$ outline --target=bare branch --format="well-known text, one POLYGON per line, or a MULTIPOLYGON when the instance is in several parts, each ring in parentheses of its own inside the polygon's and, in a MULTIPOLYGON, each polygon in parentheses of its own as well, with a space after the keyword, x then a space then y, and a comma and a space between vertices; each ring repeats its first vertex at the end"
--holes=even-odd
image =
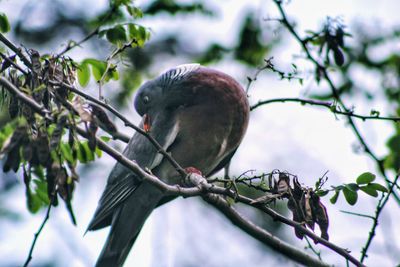
POLYGON ((306 266, 331 266, 307 254, 295 247, 279 239, 275 236, 251 222, 251 221, 245 218, 231 206, 230 206, 228 202, 220 196, 213 194, 207 194, 203 196, 203 199, 214 207, 222 213, 235 225, 244 231, 251 236, 275 250, 281 253, 291 259, 296 259, 297 262, 305 265, 306 266))
POLYGON ((73 92, 94 103, 108 110, 112 113, 122 121, 124 122, 125 126, 129 127, 133 129, 143 135, 157 148, 158 152, 162 154, 172 165, 179 173, 183 177, 187 176, 185 170, 173 159, 170 154, 165 151, 162 147, 153 137, 130 121, 124 116, 111 106, 91 96, 86 94, 72 86, 65 83, 59 83, 54 81, 50 81, 50 84, 64 87, 73 92))
POLYGON ((0 52, 0 56, 4 58, 3 59, 13 66, 25 75, 28 75, 28 72, 27 72, 23 69, 17 64, 11 60, 10 59, 10 58, 5 55, 4 54, 0 52))
MULTIPOLYGON (((280 22, 284 25, 291 34, 300 45, 305 53, 308 60, 314 64, 316 69, 322 74, 322 76, 328 84, 331 91, 335 99, 338 103, 344 112, 352 112, 346 106, 341 98, 337 88, 333 82, 328 72, 327 67, 319 63, 317 59, 312 55, 307 45, 307 42, 301 38, 295 30, 293 26, 288 20, 286 13, 281 5, 283 4, 281 0, 273 0, 277 7, 281 16, 280 22)), ((389 187, 391 181, 387 175, 385 169, 383 160, 378 158, 378 157, 372 150, 369 146, 356 125, 354 121, 352 116, 348 115, 346 117, 348 122, 352 129, 356 137, 364 149, 365 153, 367 153, 375 162, 378 167, 379 171, 383 177, 389 187)), ((400 197, 394 192, 390 193, 396 200, 400 206, 400 197)))
POLYGON ((37 241, 44 227, 49 219, 52 205, 52 201, 50 201, 50 202, 47 209, 45 217, 38 230, 35 234, 34 237, 33 241, 30 248, 28 256, 23 266, 26 267, 27 267, 32 259, 33 251, 37 241))
POLYGON ((364 261, 368 255, 367 254, 369 248, 375 235, 378 224, 379 217, 384 208, 388 201, 395 187, 400 176, 398 173, 393 183, 391 185, 387 194, 385 195, 383 194, 378 203, 376 208, 374 217, 373 218, 373 224, 369 233, 368 239, 367 240, 364 246, 361 251, 361 255, 360 262, 364 262, 364 261))
POLYGON ((386 117, 377 115, 375 116, 370 116, 357 114, 352 111, 341 111, 333 102, 316 100, 315 99, 293 98, 277 98, 275 99, 271 99, 260 101, 250 107, 250 110, 253 110, 261 106, 273 103, 297 102, 303 105, 307 104, 315 106, 321 106, 329 109, 335 114, 339 114, 361 119, 365 121, 366 120, 381 120, 392 121, 396 122, 400 121, 400 117, 386 117))
POLYGON ((39 104, 33 99, 31 98, 27 95, 23 93, 9 81, 5 78, 4 77, 0 77, 0 84, 11 93, 13 94, 36 112, 45 118, 49 120, 53 120, 52 119, 49 115, 50 115, 50 111, 47 110, 43 105, 39 104))
POLYGON ((0 34, 0 42, 2 42, 13 51, 15 52, 25 65, 29 68, 33 67, 29 59, 22 53, 21 49, 17 47, 11 42, 1 33, 0 34))
POLYGON ((374 217, 370 215, 358 213, 348 211, 342 210, 339 211, 346 214, 357 216, 359 217, 368 218, 374 220, 374 217))
MULTIPOLYGON (((98 138, 97 139, 97 143, 100 149, 107 153, 122 164, 131 170, 141 178, 152 183, 165 193, 165 195, 181 196, 185 197, 204 196, 208 193, 212 193, 227 196, 234 198, 239 202, 256 208, 268 214, 274 219, 294 228, 300 229, 304 234, 312 239, 315 243, 319 243, 327 247, 346 258, 357 266, 363 266, 359 261, 352 256, 350 254, 347 250, 340 247, 320 237, 311 231, 307 229, 302 225, 283 216, 265 205, 258 203, 253 203, 254 200, 241 195, 234 191, 221 187, 213 185, 207 188, 201 187, 195 187, 185 188, 178 185, 169 185, 163 182, 156 177, 144 171, 134 162, 130 160, 98 138)), ((88 133, 83 129, 77 128, 77 132, 85 138, 89 137, 88 133)), ((252 237, 257 238, 257 235, 252 237)))
POLYGON ((59 53, 57 54, 57 58, 63 55, 78 46, 80 46, 84 43, 89 40, 93 37, 98 34, 100 29, 104 22, 106 22, 112 15, 116 10, 116 8, 114 5, 109 11, 106 16, 104 16, 102 20, 99 22, 99 26, 98 26, 91 32, 81 40, 77 42, 69 42, 67 46, 59 53))

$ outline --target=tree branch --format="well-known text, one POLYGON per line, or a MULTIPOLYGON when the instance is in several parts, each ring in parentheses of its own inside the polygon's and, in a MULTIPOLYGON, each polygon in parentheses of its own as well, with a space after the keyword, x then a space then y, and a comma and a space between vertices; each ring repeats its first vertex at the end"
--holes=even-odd
POLYGON ((33 99, 31 98, 27 95, 23 93, 9 81, 5 78, 4 77, 0 77, 0 84, 11 93, 15 95, 18 99, 22 100, 22 101, 36 112, 45 118, 51 121, 52 119, 50 116, 50 111, 47 110, 43 105, 39 104, 33 99))
POLYGON ((376 229, 378 225, 378 220, 380 215, 388 201, 394 189, 394 188, 397 184, 398 178, 399 180, 400 175, 398 174, 395 179, 394 181, 391 185, 387 194, 385 195, 383 194, 379 201, 375 211, 375 214, 373 218, 373 223, 366 242, 364 246, 361 251, 361 253, 360 262, 364 262, 364 261, 368 255, 367 256, 367 252, 371 244, 376 232, 376 229))
POLYGON ((67 46, 59 53, 56 56, 57 58, 63 55, 76 47, 81 45, 92 38, 93 37, 97 34, 98 34, 100 29, 104 22, 106 22, 112 15, 116 10, 116 8, 114 5, 109 11, 106 16, 104 16, 102 20, 99 22, 99 26, 98 26, 90 33, 81 40, 77 42, 72 42, 74 43, 69 42, 67 46))
POLYGON ((21 49, 17 47, 11 42, 1 33, 0 34, 0 42, 2 42, 13 51, 15 52, 25 65, 29 68, 33 67, 29 59, 22 53, 21 49))
POLYGON ((352 111, 342 111, 332 102, 316 100, 312 99, 296 98, 278 98, 274 99, 263 100, 258 102, 249 108, 251 111, 261 106, 273 103, 277 103, 296 102, 302 104, 302 105, 307 104, 315 106, 321 106, 329 109, 335 114, 339 114, 361 119, 365 121, 366 120, 381 120, 392 121, 396 122, 400 121, 400 117, 388 117, 376 115, 377 116, 370 116, 357 114, 352 111))
POLYGON ((28 256, 23 266, 26 267, 28 266, 33 257, 32 256, 34 248, 39 236, 41 233, 49 218, 52 205, 52 201, 50 201, 50 202, 47 209, 45 217, 38 230, 34 235, 34 238, 30 248, 28 256))
POLYGON ((8 57, 2 53, 0 51, 0 56, 4 58, 3 59, 13 66, 25 75, 28 75, 28 72, 27 72, 23 69, 17 64, 14 62, 8 57))
POLYGON ((157 151, 163 155, 172 165, 178 172, 183 178, 187 175, 185 170, 172 158, 170 154, 166 152, 160 144, 150 135, 142 129, 130 121, 123 115, 116 110, 116 109, 109 105, 91 96, 86 94, 72 86, 65 83, 61 83, 53 81, 48 81, 53 85, 61 86, 65 88, 96 104, 108 110, 109 111, 122 121, 124 122, 125 126, 129 127, 133 129, 143 135, 156 147, 157 151))
MULTIPOLYGON (((326 67, 318 62, 316 58, 314 58, 309 49, 306 42, 299 36, 292 25, 288 20, 286 13, 282 6, 282 0, 273 0, 277 7, 281 16, 280 22, 285 26, 295 39, 300 45, 306 54, 307 59, 314 64, 316 68, 322 75, 325 80, 328 84, 331 91, 335 99, 343 110, 348 113, 351 112, 346 106, 341 98, 335 85, 329 75, 326 67)), ((384 166, 383 160, 379 159, 377 155, 373 152, 365 140, 357 126, 356 126, 352 116, 348 115, 346 117, 348 122, 352 129, 356 137, 364 149, 365 153, 367 153, 375 162, 378 167, 379 171, 383 177, 386 182, 388 186, 392 183, 386 173, 384 166)), ((400 206, 400 198, 393 190, 391 194, 395 199, 400 206)))
POLYGON ((296 259, 297 262, 306 266, 331 266, 307 254, 295 247, 281 240, 275 236, 251 222, 251 221, 245 218, 230 205, 227 201, 220 196, 213 194, 207 194, 203 196, 204 200, 218 210, 223 214, 236 226, 245 232, 259 241, 291 259, 296 259))
MULTIPOLYGON (((255 203, 252 204, 252 199, 242 196, 231 190, 213 185, 207 189, 200 187, 183 188, 177 185, 172 186, 164 183, 156 177, 144 171, 137 163, 130 160, 98 138, 96 137, 97 144, 99 148, 111 156, 119 162, 131 170, 141 178, 152 183, 163 191, 166 195, 170 195, 188 197, 203 195, 207 193, 213 193, 232 197, 238 201, 257 208, 270 215, 273 219, 278 220, 292 227, 301 229, 303 233, 311 238, 316 242, 320 243, 336 252, 360 267, 360 263, 345 250, 321 238, 302 226, 302 225, 287 218, 277 213, 266 206, 255 203)), ((19 99, 30 106, 42 116, 46 116, 49 112, 33 100, 21 92, 5 78, 1 77, 0 82, 2 84, 10 91, 16 93, 19 99)), ((84 130, 76 126, 77 133, 88 139, 90 138, 89 134, 84 130)), ((122 120, 129 124, 131 124, 127 119, 117 112, 115 111, 122 120)), ((136 128, 148 136, 143 130, 132 124, 136 128)), ((101 102, 104 106, 113 110, 113 108, 101 102)), ((289 252, 286 256, 290 257, 292 255, 289 252)), ((248 226, 241 226, 248 230, 248 226)), ((276 244, 276 247, 281 246, 281 244, 276 244)), ((297 261, 299 259, 293 258, 291 259, 297 261)), ((255 238, 260 239, 260 237, 254 236, 255 238)), ((52 120, 51 116, 49 119, 52 120)), ((268 237, 263 237, 264 239, 268 237)))
MULTIPOLYGON (((319 243, 329 248, 358 266, 363 266, 357 259, 350 255, 350 253, 345 249, 341 248, 318 236, 310 230, 306 229, 303 225, 289 219, 281 215, 275 211, 264 205, 259 203, 253 203, 253 199, 248 198, 226 188, 213 185, 206 187, 193 187, 185 188, 178 185, 169 185, 163 182, 156 177, 146 172, 142 169, 134 162, 130 160, 98 138, 97 139, 97 143, 100 149, 102 150, 139 176, 139 178, 146 180, 159 188, 166 195, 189 197, 198 196, 204 196, 208 193, 212 193, 227 196, 234 198, 239 202, 256 208, 268 214, 274 219, 294 228, 299 229, 307 236, 311 238, 315 243, 319 243)), ((83 129, 77 128, 77 132, 85 138, 89 137, 88 133, 83 129)), ((248 227, 243 225, 239 228, 245 227, 244 228, 248 227)), ((298 259, 292 258, 291 259, 296 261, 298 259)), ((252 236, 257 239, 260 237, 252 236)), ((279 243, 274 245, 279 246, 279 243)), ((290 257, 290 255, 284 255, 290 257)))

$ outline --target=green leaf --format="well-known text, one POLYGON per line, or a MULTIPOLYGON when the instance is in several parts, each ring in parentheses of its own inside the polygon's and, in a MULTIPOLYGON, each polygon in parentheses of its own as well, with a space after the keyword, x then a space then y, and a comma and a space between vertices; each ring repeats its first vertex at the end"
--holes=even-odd
POLYGON ((77 155, 78 159, 81 163, 85 163, 89 160, 87 160, 87 156, 86 151, 81 142, 79 142, 78 144, 77 155))
POLYGON ((28 210, 32 213, 37 213, 41 207, 42 205, 42 203, 38 196, 36 194, 32 194, 32 193, 29 188, 27 188, 26 195, 27 200, 27 204, 28 210))
POLYGON ((372 187, 368 185, 366 186, 364 186, 360 187, 360 191, 361 190, 367 194, 371 196, 376 197, 378 196, 378 192, 372 187))
POLYGON ((45 181, 36 179, 32 181, 34 182, 36 186, 35 193, 38 197, 44 204, 49 205, 50 201, 48 197, 47 190, 47 184, 45 181))
POLYGON ((136 39, 136 44, 141 47, 143 46, 146 41, 150 38, 150 34, 146 29, 145 27, 131 23, 129 24, 128 25, 129 39, 131 40, 136 39))
POLYGON ((95 151, 96 154, 98 158, 101 158, 102 154, 102 150, 100 149, 96 146, 95 151))
POLYGON ((93 161, 95 160, 95 156, 94 151, 91 150, 88 144, 88 142, 85 142, 84 145, 86 151, 88 156, 88 161, 93 161))
POLYGON ((74 160, 72 150, 68 143, 61 143, 60 146, 61 151, 62 155, 68 162, 73 163, 74 163, 74 160))
POLYGON ((108 82, 110 79, 117 80, 119 79, 119 73, 114 64, 111 64, 109 68, 108 69, 107 73, 104 78, 105 82, 108 82))
POLYGON ((127 41, 126 31, 124 27, 122 25, 118 25, 114 27, 108 30, 107 29, 106 37, 108 41, 114 44, 118 44, 123 43, 127 41))
POLYGON ((376 175, 369 172, 364 172, 366 173, 363 173, 357 177, 356 182, 356 183, 360 185, 361 184, 367 184, 375 180, 376 176, 376 175))
POLYGON ((112 139, 110 137, 106 136, 100 136, 100 139, 105 142, 108 142, 112 139))
POLYGON ((318 196, 322 197, 328 194, 330 192, 327 190, 319 190, 315 192, 318 196))
POLYGON ((334 204, 336 203, 340 193, 340 190, 335 190, 335 194, 330 198, 330 202, 333 204, 334 204))
POLYGON ((87 63, 84 63, 80 64, 77 72, 78 80, 79 84, 83 87, 86 87, 89 82, 90 78, 90 71, 89 67, 87 63))
POLYGON ((79 143, 79 148, 77 151, 78 160, 82 163, 87 163, 95 160, 95 155, 93 151, 89 148, 88 141, 84 141, 79 143))
POLYGON ((9 32, 11 28, 10 25, 10 24, 7 17, 4 13, 0 13, 0 32, 5 33, 9 32))
POLYGON ((355 205, 356 201, 357 203, 358 196, 357 192, 351 190, 346 187, 343 188, 343 193, 346 200, 350 205, 355 205))
POLYGON ((142 10, 137 7, 127 5, 126 7, 129 14, 134 18, 141 18, 143 17, 143 13, 142 10))
POLYGON ((96 82, 99 82, 103 76, 107 68, 107 64, 106 62, 91 58, 90 58, 83 60, 82 64, 90 64, 92 68, 92 72, 94 79, 95 77, 96 82))
POLYGON ((388 189, 384 186, 380 184, 376 183, 372 183, 368 184, 368 186, 378 191, 384 192, 388 192, 388 189))
POLYGON ((349 189, 355 192, 358 190, 359 190, 359 186, 355 183, 351 183, 344 185, 349 189))

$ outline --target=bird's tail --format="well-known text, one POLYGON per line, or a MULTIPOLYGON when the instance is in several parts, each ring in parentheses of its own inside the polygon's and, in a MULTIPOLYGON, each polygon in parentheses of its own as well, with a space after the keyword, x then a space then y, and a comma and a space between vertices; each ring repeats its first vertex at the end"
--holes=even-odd
POLYGON ((155 207, 163 196, 162 192, 157 188, 146 182, 144 182, 134 191, 130 197, 125 200, 113 218, 111 229, 109 235, 101 253, 96 263, 96 267, 118 267, 123 265, 145 221, 155 207))

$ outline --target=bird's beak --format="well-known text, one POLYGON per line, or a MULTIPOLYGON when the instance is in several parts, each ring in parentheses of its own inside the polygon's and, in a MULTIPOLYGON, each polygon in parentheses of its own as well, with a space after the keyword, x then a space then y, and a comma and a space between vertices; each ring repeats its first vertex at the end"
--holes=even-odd
POLYGON ((144 113, 143 120, 143 128, 145 132, 150 132, 151 126, 151 120, 150 116, 146 113, 145 115, 144 113))

